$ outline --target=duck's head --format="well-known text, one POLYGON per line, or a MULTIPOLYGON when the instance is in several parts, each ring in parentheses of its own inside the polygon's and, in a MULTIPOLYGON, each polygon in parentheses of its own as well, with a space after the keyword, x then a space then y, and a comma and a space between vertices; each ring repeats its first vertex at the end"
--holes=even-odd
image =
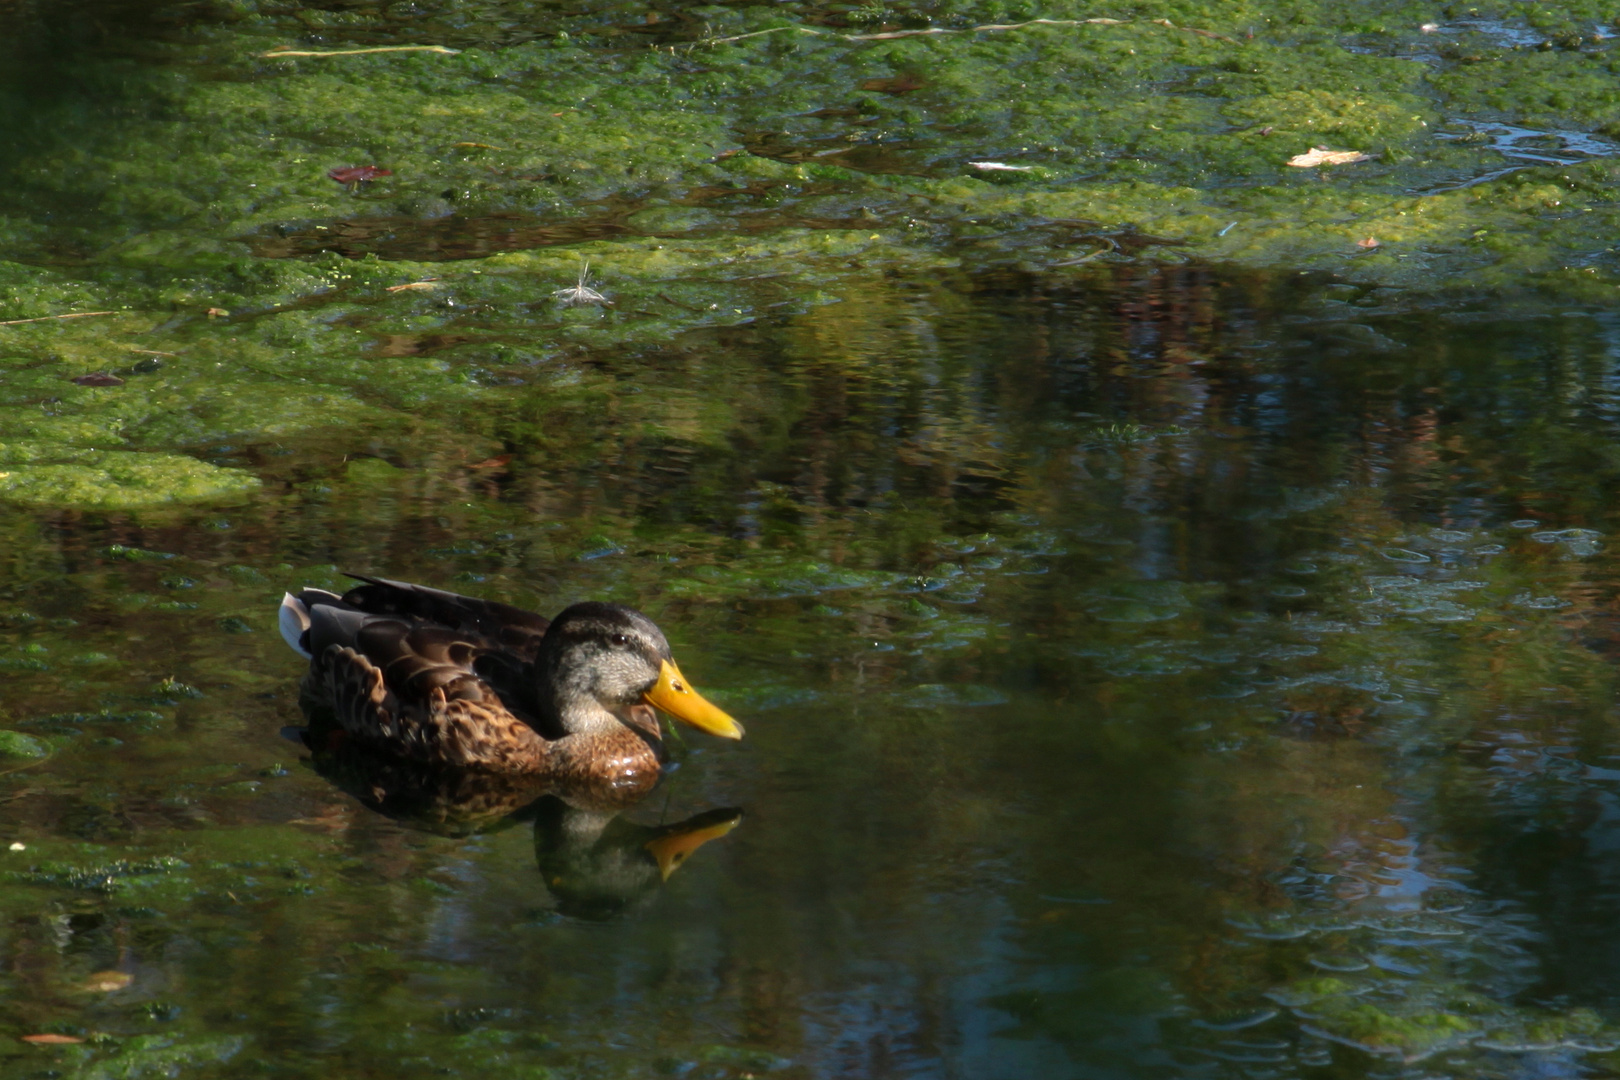
POLYGON ((564 730, 574 734, 602 722, 623 720, 634 706, 648 703, 707 733, 737 740, 745 733, 738 722, 697 693, 679 671, 663 633, 647 616, 625 606, 588 601, 569 607, 554 619, 546 631, 535 662, 546 693, 564 730))

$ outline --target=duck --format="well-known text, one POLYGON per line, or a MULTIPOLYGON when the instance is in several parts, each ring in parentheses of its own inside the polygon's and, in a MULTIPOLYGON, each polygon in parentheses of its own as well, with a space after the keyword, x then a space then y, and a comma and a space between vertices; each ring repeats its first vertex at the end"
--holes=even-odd
POLYGON ((581 792, 606 805, 619 803, 654 787, 667 760, 657 710, 662 710, 700 731, 732 741, 743 737, 743 726, 696 691, 679 670, 663 632, 645 614, 623 605, 594 601, 576 603, 551 619, 511 605, 375 576, 348 574, 360 584, 341 594, 314 587, 283 595, 279 626, 286 642, 310 662, 299 692, 311 729, 409 761, 444 770, 523 775, 581 792))

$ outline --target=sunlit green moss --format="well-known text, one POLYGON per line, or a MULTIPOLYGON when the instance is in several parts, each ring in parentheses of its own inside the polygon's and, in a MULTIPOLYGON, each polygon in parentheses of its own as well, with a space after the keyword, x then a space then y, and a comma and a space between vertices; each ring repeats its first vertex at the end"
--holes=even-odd
POLYGON ((250 493, 260 485, 256 478, 237 470, 223 469, 183 455, 106 450, 85 450, 13 443, 0 446, 0 499, 25 504, 49 506, 77 506, 118 509, 235 497, 250 493))

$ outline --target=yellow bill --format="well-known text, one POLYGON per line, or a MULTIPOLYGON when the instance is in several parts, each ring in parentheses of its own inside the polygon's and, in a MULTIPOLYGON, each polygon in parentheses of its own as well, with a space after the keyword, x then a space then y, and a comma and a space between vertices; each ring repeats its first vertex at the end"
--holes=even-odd
POLYGON ((673 661, 663 660, 658 682, 643 696, 648 703, 705 732, 725 738, 740 739, 744 733, 742 726, 725 712, 708 701, 690 687, 673 661))

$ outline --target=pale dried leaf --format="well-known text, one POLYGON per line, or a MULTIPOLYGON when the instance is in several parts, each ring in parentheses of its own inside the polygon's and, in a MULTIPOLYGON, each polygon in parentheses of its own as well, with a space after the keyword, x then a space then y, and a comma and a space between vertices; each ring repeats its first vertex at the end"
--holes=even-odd
POLYGON ((1287 163, 1290 167, 1306 168, 1327 165, 1345 164, 1371 160, 1373 156, 1359 151, 1336 151, 1321 147, 1313 147, 1309 152, 1292 157, 1287 163))
POLYGON ((433 281, 418 281, 416 282, 407 283, 387 287, 386 291, 391 292, 395 292, 407 290, 430 290, 437 287, 437 282, 433 281))
POLYGON ((133 982, 133 977, 130 973, 114 970, 107 970, 92 974, 83 985, 83 989, 88 991, 108 993, 124 989, 133 982))

